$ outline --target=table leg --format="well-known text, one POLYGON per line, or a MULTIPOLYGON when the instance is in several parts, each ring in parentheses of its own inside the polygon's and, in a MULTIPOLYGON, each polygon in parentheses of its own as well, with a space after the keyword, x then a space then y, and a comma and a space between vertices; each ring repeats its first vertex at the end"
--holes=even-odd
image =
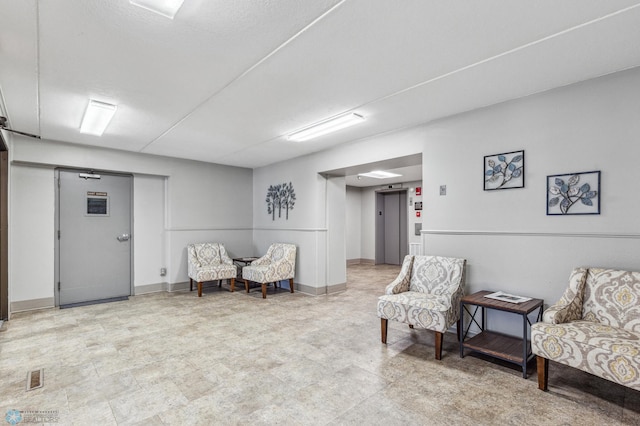
POLYGON ((463 358, 464 356, 464 348, 463 343, 465 334, 464 331, 464 303, 460 301, 460 310, 459 331, 460 335, 459 335, 460 357, 463 358))
POLYGON ((523 363, 522 367, 523 373, 523 378, 527 379, 527 363, 528 359, 527 342, 528 333, 527 332, 527 327, 528 319, 527 314, 523 314, 523 363))

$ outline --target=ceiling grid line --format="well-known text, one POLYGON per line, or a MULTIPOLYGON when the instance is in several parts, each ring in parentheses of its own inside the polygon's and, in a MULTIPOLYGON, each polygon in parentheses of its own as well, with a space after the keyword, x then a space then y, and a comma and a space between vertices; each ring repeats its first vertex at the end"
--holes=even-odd
POLYGON ((36 98, 37 120, 38 135, 42 135, 41 126, 41 94, 40 90, 41 86, 40 77, 40 14, 39 1, 35 0, 36 16, 36 59, 35 64, 36 80, 35 78, 36 86, 36 98))
POLYGON ((544 42, 582 28, 640 7, 640 3, 634 5, 586 22, 558 32, 534 41, 525 44, 463 67, 454 70, 428 80, 424 81, 382 97, 371 100, 345 111, 339 114, 353 112, 357 109, 388 99, 440 80, 498 59, 537 45, 544 42))
MULTIPOLYGON (((395 92, 363 103, 335 114, 337 116, 351 112, 356 112, 357 110, 411 91, 454 75, 526 49, 596 23, 630 11, 640 7, 640 2, 633 5, 565 29, 511 49, 490 57, 440 75, 395 92)), ((285 137, 287 132, 268 139, 264 140, 243 148, 232 154, 221 157, 221 159, 236 156, 240 153, 285 137)), ((425 123, 418 123, 373 134, 370 134, 361 138, 355 139, 350 142, 355 142, 372 138, 402 130, 416 127, 425 123)), ((479 108, 483 108, 491 105, 494 103, 488 103, 479 108)), ((529 93, 523 96, 529 96, 534 93, 529 93)), ((467 110, 458 112, 463 114, 467 110)), ((623 71, 617 70, 612 72, 623 71)))
POLYGON ((166 130, 154 139, 142 147, 138 152, 143 152, 149 147, 161 138, 170 132, 176 127, 187 119, 197 111, 204 105, 247 75, 266 61, 292 42, 309 29, 337 9, 344 4, 347 0, 340 0, 340 1, 304 27, 257 62, 249 68, 231 80, 204 100, 197 105, 188 113, 177 121, 166 130))
POLYGON ((389 2, 385 0, 282 0, 275 2, 239 2, 232 0, 186 3, 177 19, 172 21, 132 6, 128 1, 94 0, 90 2, 24 0, 0 0, 0 63, 0 108, 10 109, 11 126, 41 135, 44 140, 240 167, 258 168, 406 130, 472 111, 615 74, 624 79, 640 78, 640 0, 610 0, 606 2, 575 0, 553 0, 498 2, 389 2), (86 107, 87 93, 100 93, 123 107, 102 137, 80 134, 79 119, 86 107), (284 139, 292 131, 351 111, 365 116, 366 122, 305 144, 284 139))

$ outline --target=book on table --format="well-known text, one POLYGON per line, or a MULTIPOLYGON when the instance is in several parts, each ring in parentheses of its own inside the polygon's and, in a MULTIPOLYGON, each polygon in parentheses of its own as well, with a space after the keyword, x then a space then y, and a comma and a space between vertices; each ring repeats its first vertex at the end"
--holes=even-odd
POLYGON ((519 304, 531 300, 531 298, 515 295, 507 293, 500 291, 492 293, 483 296, 485 297, 500 301, 519 304))

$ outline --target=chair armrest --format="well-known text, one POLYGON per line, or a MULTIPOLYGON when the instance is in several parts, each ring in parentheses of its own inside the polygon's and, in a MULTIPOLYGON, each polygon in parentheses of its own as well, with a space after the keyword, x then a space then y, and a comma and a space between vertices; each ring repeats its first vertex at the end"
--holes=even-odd
POLYGON ((222 244, 219 245, 220 259, 220 263, 222 264, 233 265, 233 261, 232 260, 228 255, 225 248, 222 244))
POLYGON ((271 263, 270 258, 269 258, 265 255, 261 257, 253 261, 252 261, 250 265, 255 266, 267 265, 271 263))
POLYGON ((401 270, 399 274, 394 281, 386 286, 385 290, 385 294, 396 294, 408 291, 410 286, 411 269, 413 263, 414 257, 410 255, 406 255, 404 259, 401 270))
POLYGON ((575 298, 568 304, 564 304, 559 302, 546 309, 543 314, 543 322, 547 323, 556 324, 565 323, 581 319, 582 315, 582 299, 575 298))
POLYGON ((569 286, 565 291, 561 299, 556 303, 548 308, 543 314, 543 322, 547 323, 558 324, 578 320, 582 318, 582 310, 585 284, 587 273, 587 268, 576 268, 571 274, 569 282, 569 286))

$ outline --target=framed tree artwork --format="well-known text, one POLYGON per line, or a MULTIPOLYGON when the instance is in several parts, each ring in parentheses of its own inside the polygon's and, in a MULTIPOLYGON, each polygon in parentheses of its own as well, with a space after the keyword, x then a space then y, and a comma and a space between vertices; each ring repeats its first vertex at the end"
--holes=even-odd
POLYGON ((484 156, 484 191, 493 190, 506 189, 523 188, 525 183, 524 178, 524 171, 525 163, 524 150, 484 156))
POLYGON ((591 214, 600 214, 600 171, 591 171, 547 176, 547 215, 568 215, 591 214))

